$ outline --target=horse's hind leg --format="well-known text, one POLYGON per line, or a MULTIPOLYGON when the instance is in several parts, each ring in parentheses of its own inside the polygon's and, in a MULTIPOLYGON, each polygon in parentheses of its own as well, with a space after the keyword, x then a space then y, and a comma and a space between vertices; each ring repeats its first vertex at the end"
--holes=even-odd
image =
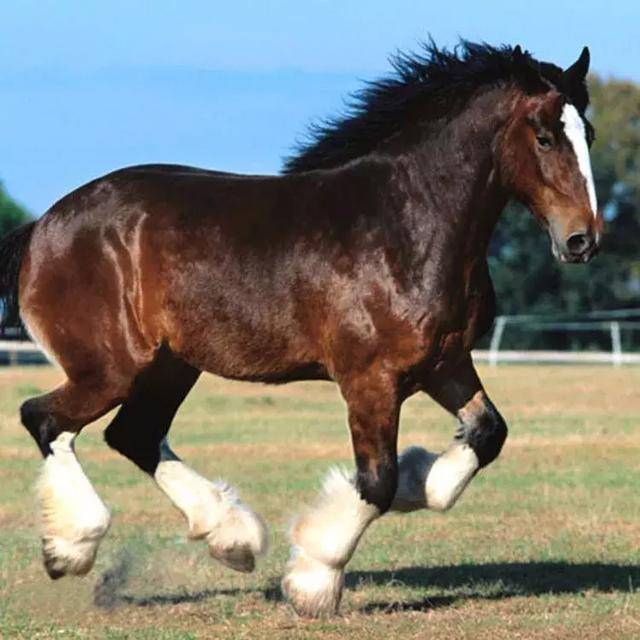
POLYGON ((170 448, 166 436, 176 412, 197 379, 200 372, 173 356, 167 350, 162 350, 153 365, 137 379, 133 390, 105 432, 107 443, 132 461, 153 478, 161 489, 187 519, 190 539, 206 539, 212 556, 224 564, 239 571, 251 571, 255 565, 255 557, 266 550, 266 531, 260 519, 247 507, 241 503, 232 488, 224 482, 212 483, 187 466, 170 448))
POLYGON ((224 481, 212 482, 201 476, 178 458, 165 439, 160 443, 160 461, 154 474, 157 484, 183 514, 188 521, 190 539, 206 539, 211 556, 225 565, 237 571, 250 572, 254 569, 256 557, 264 554, 267 547, 267 534, 263 522, 249 507, 242 503, 234 489, 224 481))
POLYGON ((118 403, 116 389, 111 385, 92 383, 75 383, 68 381, 52 392, 26 401, 21 408, 21 420, 36 441, 45 459, 38 489, 41 518, 44 565, 51 578, 56 579, 66 574, 83 575, 92 567, 99 543, 109 527, 109 512, 84 473, 74 451, 74 439, 85 425, 101 416, 118 403))

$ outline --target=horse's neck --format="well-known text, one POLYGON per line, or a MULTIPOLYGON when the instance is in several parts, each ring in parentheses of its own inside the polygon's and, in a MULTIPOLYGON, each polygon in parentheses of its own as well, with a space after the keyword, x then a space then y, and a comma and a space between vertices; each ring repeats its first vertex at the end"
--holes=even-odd
POLYGON ((459 256, 484 256, 491 236, 501 212, 507 201, 507 195, 500 185, 493 150, 508 116, 511 99, 503 90, 497 89, 477 97, 455 118, 439 127, 437 122, 424 132, 424 137, 410 152, 398 157, 399 171, 409 184, 415 200, 414 207, 407 207, 407 226, 424 242, 435 234, 459 256))

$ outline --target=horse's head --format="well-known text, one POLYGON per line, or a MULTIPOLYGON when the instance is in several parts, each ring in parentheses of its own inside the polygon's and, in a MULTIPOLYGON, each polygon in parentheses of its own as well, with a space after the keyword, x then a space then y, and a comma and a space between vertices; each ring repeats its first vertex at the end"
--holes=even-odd
MULTIPOLYGON (((527 206, 549 231, 554 255, 562 262, 587 262, 598 250, 602 221, 597 212, 597 203, 588 150, 594 138, 593 128, 584 115, 589 100, 585 84, 589 61, 589 53, 586 46, 577 62, 563 72, 558 72, 558 82, 542 90, 519 95, 500 145, 500 164, 504 185, 513 196, 527 206)), ((525 57, 517 46, 513 55, 525 57)))

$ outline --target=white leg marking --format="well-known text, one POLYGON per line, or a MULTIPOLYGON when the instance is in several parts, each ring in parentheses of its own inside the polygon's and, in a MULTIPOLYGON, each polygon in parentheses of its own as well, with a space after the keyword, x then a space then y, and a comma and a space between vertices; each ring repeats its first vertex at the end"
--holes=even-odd
POLYGON ((190 539, 206 539, 212 556, 224 564, 238 571, 248 572, 254 569, 256 556, 264 554, 267 548, 267 534, 263 522, 253 511, 241 502, 232 487, 222 481, 214 483, 204 478, 177 458, 164 440, 161 449, 161 460, 154 475, 157 484, 187 519, 190 539))
POLYGON ((439 456, 433 464, 427 476, 425 489, 426 493, 426 500, 428 508, 443 511, 452 507, 466 487, 480 466, 477 456, 471 447, 466 444, 453 443, 443 454, 439 456))
POLYGON ((54 578, 67 574, 82 575, 88 572, 93 565, 99 543, 108 530, 110 519, 109 511, 85 475, 72 447, 76 435, 65 431, 51 444, 52 454, 46 457, 38 487, 38 493, 41 516, 43 551, 47 571, 54 578))
POLYGON ((378 509, 361 498, 351 478, 344 470, 332 469, 324 481, 321 493, 315 505, 304 512, 293 524, 290 535, 293 546, 287 572, 282 584, 283 591, 299 614, 312 617, 335 613, 339 605, 344 579, 343 568, 351 557, 360 538, 367 527, 380 513, 378 509))
POLYGON ((452 507, 466 487, 479 467, 478 457, 470 446, 453 442, 444 453, 439 456, 419 447, 410 447, 399 457, 399 485, 391 509, 404 512, 425 508, 443 511, 452 507))
POLYGON ((577 160, 579 168, 585 180, 587 190, 590 204, 594 218, 597 214, 597 200, 593 178, 588 145, 586 139, 586 133, 584 123, 577 110, 572 104, 568 103, 564 105, 562 114, 560 118, 564 125, 565 134, 573 147, 577 160))

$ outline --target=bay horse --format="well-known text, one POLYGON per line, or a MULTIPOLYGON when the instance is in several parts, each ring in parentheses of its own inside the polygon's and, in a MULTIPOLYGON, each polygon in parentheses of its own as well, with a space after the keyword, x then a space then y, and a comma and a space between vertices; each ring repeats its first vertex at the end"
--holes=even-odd
POLYGON ((206 540, 212 556, 235 570, 250 571, 268 543, 263 522, 226 483, 212 483, 187 466, 170 447, 167 436, 174 415, 203 370, 235 380, 275 383, 314 379, 335 381, 346 401, 356 472, 331 471, 316 502, 303 511, 291 528, 292 551, 282 591, 301 615, 316 616, 338 611, 345 568, 366 528, 388 510, 450 509, 476 473, 497 458, 508 432, 504 421, 484 390, 469 353, 494 320, 495 299, 487 264, 487 246, 501 211, 511 197, 527 205, 549 234, 554 255, 562 262, 586 263, 598 250, 601 228, 589 158, 593 129, 586 118, 588 49, 566 70, 537 60, 520 48, 462 42, 452 51, 427 43, 419 54, 396 54, 391 75, 365 86, 343 116, 320 125, 277 176, 244 176, 181 166, 153 165, 125 168, 95 180, 66 195, 38 220, 5 237, 0 245, 1 289, 8 321, 19 316, 30 334, 66 375, 64 384, 21 405, 21 419, 45 458, 39 488, 44 564, 51 578, 88 573, 111 516, 75 458, 74 440, 84 426, 120 406, 104 434, 107 443, 151 476, 187 520, 190 538, 206 540), (459 420, 451 445, 440 456, 415 446, 397 455, 400 404, 416 392, 424 392, 459 420))

